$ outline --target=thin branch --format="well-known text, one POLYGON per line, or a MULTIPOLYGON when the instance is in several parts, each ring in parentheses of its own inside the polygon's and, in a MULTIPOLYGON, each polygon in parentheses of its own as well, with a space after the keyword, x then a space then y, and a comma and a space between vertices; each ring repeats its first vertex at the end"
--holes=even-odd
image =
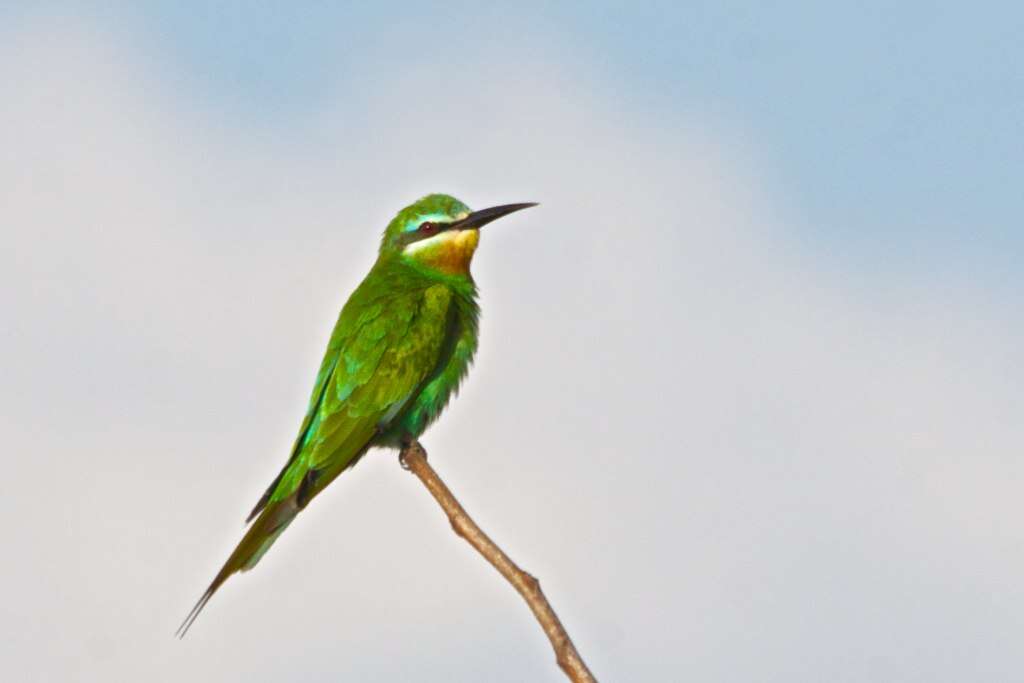
POLYGON ((597 681, 584 663, 556 614, 541 589, 537 579, 517 566, 475 523, 427 461, 425 450, 416 440, 402 448, 399 458, 402 466, 420 479, 447 515, 455 533, 463 538, 494 567, 514 587, 527 603, 550 641, 555 653, 558 665, 574 683, 597 681))

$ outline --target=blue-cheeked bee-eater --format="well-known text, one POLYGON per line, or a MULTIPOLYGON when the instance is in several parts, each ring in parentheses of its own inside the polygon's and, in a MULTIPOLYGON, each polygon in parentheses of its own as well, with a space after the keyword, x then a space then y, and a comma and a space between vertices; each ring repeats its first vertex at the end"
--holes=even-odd
POLYGON ((251 569, 304 507, 372 447, 400 448, 418 438, 443 410, 467 372, 478 344, 478 293, 469 269, 483 225, 535 203, 517 203, 475 211, 449 195, 431 194, 401 210, 385 229, 376 263, 343 306, 319 369, 309 404, 287 463, 258 501, 246 521, 252 524, 177 632, 183 636, 214 593, 234 573, 251 569))

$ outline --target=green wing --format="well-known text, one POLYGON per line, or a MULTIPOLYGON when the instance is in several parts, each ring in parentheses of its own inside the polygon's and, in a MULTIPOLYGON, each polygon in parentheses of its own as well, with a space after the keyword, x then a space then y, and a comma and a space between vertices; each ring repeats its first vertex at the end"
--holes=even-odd
POLYGON ((358 289, 341 313, 319 371, 309 406, 287 464, 250 514, 250 520, 270 503, 282 500, 299 491, 300 508, 363 453, 376 432, 402 409, 431 371, 437 367, 447 332, 452 293, 448 287, 437 284, 360 303, 364 293, 358 289))
POLYGON ((301 510, 316 495, 365 452, 374 437, 411 401, 439 365, 451 327, 452 293, 448 286, 408 287, 385 297, 368 297, 367 284, 375 284, 370 278, 355 292, 342 311, 320 369, 313 395, 289 461, 258 503, 248 520, 256 519, 177 631, 183 636, 215 592, 232 574, 252 568, 301 510))
MULTIPOLYGON (((251 522, 266 506, 274 492, 291 466, 299 456, 310 432, 315 418, 317 418, 319 407, 324 397, 324 393, 333 374, 344 339, 342 322, 339 318, 318 372, 306 414, 300 427, 299 433, 294 443, 289 459, 284 467, 259 500, 246 519, 246 523, 251 522)), ((379 315, 381 308, 376 306, 373 310, 373 315, 379 315)))

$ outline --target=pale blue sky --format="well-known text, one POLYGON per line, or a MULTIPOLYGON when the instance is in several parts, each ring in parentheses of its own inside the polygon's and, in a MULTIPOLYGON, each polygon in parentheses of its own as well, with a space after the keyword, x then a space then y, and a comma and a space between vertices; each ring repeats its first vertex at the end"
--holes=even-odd
POLYGON ((7 451, 0 509, 3 584, 15 587, 0 605, 0 658, 17 680, 378 680, 487 681, 562 680, 543 638, 518 598, 459 543, 424 492, 386 453, 372 453, 310 507, 253 572, 227 583, 183 643, 170 635, 239 536, 242 518, 283 462, 338 308, 372 262, 380 229, 402 205, 429 191, 450 191, 471 206, 538 200, 541 206, 485 233, 474 266, 484 309, 480 355, 462 393, 424 440, 435 463, 489 532, 541 580, 592 667, 604 681, 1013 681, 1024 668, 1024 426, 1020 420, 1024 379, 1024 191, 1024 10, 1010 4, 664 3, 366 4, 55 2, 0 7, 0 257, 0 427, 7 451))
POLYGON ((386 82, 410 57, 441 65, 433 75, 439 98, 473 85, 461 78, 467 44, 477 60, 502 59, 549 49, 571 61, 580 87, 606 94, 622 106, 666 119, 688 111, 714 118, 769 164, 787 201, 803 215, 803 237, 816 247, 845 252, 866 268, 947 268, 952 253, 965 269, 974 264, 1005 286, 1020 286, 1013 255, 1024 248, 1024 192, 1019 181, 1024 170, 1024 46, 1024 10, 1017 3, 869 2, 852 5, 806 2, 516 3, 514 8, 476 3, 311 3, 237 2, 153 2, 62 5, 133 37, 149 59, 180 87, 177 95, 218 111, 237 125, 251 125, 301 135, 295 124, 342 93, 355 97, 366 80, 386 82))

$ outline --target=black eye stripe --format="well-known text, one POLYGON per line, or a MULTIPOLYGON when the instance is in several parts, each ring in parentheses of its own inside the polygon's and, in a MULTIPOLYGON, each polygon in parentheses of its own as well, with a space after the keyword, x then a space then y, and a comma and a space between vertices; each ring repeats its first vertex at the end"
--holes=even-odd
POLYGON ((450 222, 425 221, 417 226, 414 230, 404 232, 399 238, 399 244, 403 246, 419 241, 430 238, 448 229, 450 222))

